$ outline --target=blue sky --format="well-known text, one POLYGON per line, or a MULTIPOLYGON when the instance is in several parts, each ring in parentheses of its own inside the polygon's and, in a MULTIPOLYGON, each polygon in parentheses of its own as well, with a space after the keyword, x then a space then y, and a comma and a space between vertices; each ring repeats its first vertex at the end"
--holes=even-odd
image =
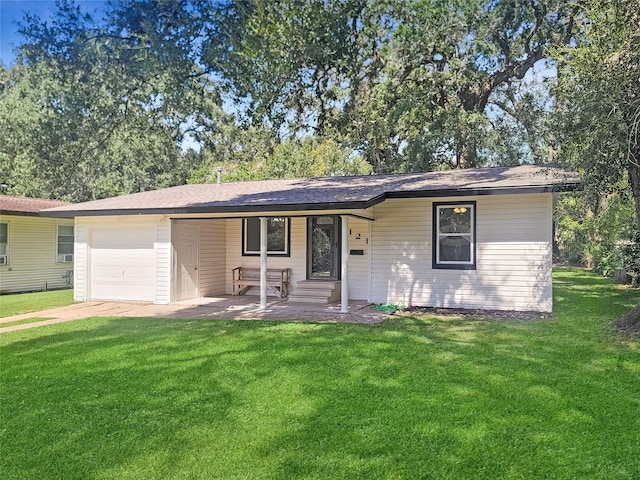
MULTIPOLYGON (((38 15, 43 19, 50 19, 52 13, 55 9, 55 0, 0 0, 0 62, 5 66, 11 66, 15 58, 15 48, 21 43, 22 39, 17 32, 18 29, 17 22, 22 20, 25 12, 38 15)), ((80 6, 82 10, 91 13, 101 10, 106 4, 107 0, 77 0, 76 3, 80 6)))

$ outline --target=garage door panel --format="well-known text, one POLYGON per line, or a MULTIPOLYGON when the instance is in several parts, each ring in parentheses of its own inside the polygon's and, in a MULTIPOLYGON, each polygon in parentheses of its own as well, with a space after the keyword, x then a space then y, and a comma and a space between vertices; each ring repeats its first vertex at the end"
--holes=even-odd
POLYGON ((103 266, 107 268, 112 267, 122 268, 122 266, 129 268, 142 268, 149 267, 148 261, 150 256, 154 255, 154 251, 136 250, 135 253, 129 253, 121 254, 118 250, 102 249, 97 249, 93 248, 92 253, 99 252, 99 255, 93 255, 94 265, 103 266))
POLYGON ((97 229, 93 230, 92 241, 93 248, 108 248, 112 249, 133 248, 148 249, 150 245, 152 249, 156 236, 156 230, 155 225, 148 227, 139 227, 124 229, 122 227, 105 229, 97 229))
POLYGON ((156 291, 156 255, 155 248, 156 228, 154 224, 148 227, 140 227, 133 229, 125 229, 121 227, 105 229, 95 229, 92 233, 90 264, 91 274, 90 295, 91 299, 150 301, 155 301, 156 291))
POLYGON ((101 282, 114 284, 121 283, 127 280, 136 281, 136 285, 155 285, 155 281, 153 277, 155 273, 155 269, 151 267, 140 268, 114 265, 110 265, 101 267, 97 266, 92 273, 92 276, 97 283, 101 282))

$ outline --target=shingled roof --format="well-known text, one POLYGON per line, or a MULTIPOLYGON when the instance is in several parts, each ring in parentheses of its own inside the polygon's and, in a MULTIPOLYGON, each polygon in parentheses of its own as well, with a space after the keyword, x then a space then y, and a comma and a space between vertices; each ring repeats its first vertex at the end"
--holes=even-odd
MULTIPOLYGON (((69 202, 37 198, 12 196, 6 195, 0 195, 0 214, 7 215, 32 216, 39 216, 40 210, 67 205, 71 205, 69 202)), ((63 215, 66 216, 73 216, 71 215, 63 215)))
POLYGON ((390 198, 461 196, 495 194, 563 191, 575 189, 581 181, 576 174, 557 169, 529 165, 525 166, 458 170, 440 172, 341 177, 290 179, 186 185, 82 203, 47 210, 41 213, 47 216, 59 216, 71 214, 78 216, 152 214, 219 213, 306 210, 349 209, 365 209, 390 198))

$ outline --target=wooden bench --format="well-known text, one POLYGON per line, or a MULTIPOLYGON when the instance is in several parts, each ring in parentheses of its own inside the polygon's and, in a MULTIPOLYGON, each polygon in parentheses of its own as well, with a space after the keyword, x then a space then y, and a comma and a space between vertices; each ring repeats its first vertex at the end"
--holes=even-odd
MULTIPOLYGON (((260 268, 240 267, 236 267, 232 269, 232 291, 233 295, 241 295, 247 291, 250 287, 260 286, 260 280, 261 272, 260 268)), ((269 268, 267 271, 267 291, 271 290, 274 295, 282 297, 287 297, 289 288, 291 271, 289 268, 281 269, 273 269, 269 268)))

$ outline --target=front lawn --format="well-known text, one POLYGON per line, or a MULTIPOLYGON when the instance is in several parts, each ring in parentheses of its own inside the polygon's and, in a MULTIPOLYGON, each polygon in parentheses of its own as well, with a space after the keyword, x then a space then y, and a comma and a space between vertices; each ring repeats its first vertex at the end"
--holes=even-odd
POLYGON ((556 274, 555 295, 556 319, 536 321, 483 321, 412 316, 398 317, 375 327, 367 325, 115 318, 89 319, 3 334, 0 338, 0 469, 3 478, 72 478, 333 479, 489 479, 554 478, 625 479, 640 478, 640 351, 638 342, 620 337, 605 328, 609 321, 637 303, 638 293, 579 270, 561 270, 556 274))
POLYGON ((0 318, 26 313, 39 311, 45 309, 69 305, 73 302, 73 289, 66 289, 64 290, 59 290, 40 292, 17 294, 10 294, 0 295, 0 318))

